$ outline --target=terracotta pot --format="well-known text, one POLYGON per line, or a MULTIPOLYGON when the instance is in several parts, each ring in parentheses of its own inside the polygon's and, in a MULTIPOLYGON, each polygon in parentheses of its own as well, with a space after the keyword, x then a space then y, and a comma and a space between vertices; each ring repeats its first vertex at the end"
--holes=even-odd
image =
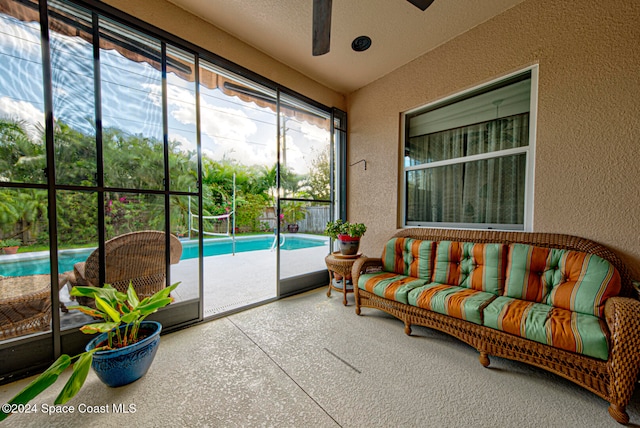
POLYGON ((13 246, 11 247, 4 247, 3 250, 4 254, 16 254, 19 248, 19 246, 13 246))

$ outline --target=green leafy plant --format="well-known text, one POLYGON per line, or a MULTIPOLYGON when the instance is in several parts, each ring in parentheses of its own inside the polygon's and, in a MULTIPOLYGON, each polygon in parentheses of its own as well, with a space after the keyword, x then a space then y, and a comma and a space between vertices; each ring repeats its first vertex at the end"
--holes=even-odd
POLYGON ((340 219, 328 222, 325 230, 325 234, 333 239, 338 239, 338 235, 347 235, 351 237, 362 237, 365 233, 367 229, 365 224, 361 223, 355 223, 345 222, 340 219))
POLYGON ((283 212, 285 221, 290 224, 295 224, 299 221, 306 219, 306 208, 302 202, 293 201, 289 203, 283 207, 283 212))
MULTIPOLYGON (((73 357, 66 354, 61 355, 52 365, 8 402, 8 404, 24 405, 52 385, 63 372, 75 361, 72 374, 55 400, 54 405, 60 405, 65 403, 77 394, 83 385, 89 372, 93 358, 93 354, 98 351, 121 348, 139 341, 140 324, 145 318, 159 309, 171 303, 174 299, 169 295, 180 283, 176 283, 163 289, 151 296, 140 301, 130 281, 127 293, 120 292, 108 284, 101 288, 97 287, 79 286, 73 287, 70 294, 77 297, 89 297, 95 299, 96 309, 85 306, 70 306, 69 309, 76 309, 97 319, 102 319, 102 322, 83 325, 79 330, 86 334, 108 333, 105 345, 79 354, 73 357)), ((0 422, 8 417, 11 413, 0 411, 0 422)))
POLYGON ((179 225, 174 228, 174 232, 176 236, 181 237, 185 236, 187 232, 187 228, 185 226, 179 225))
POLYGON ((346 222, 341 229, 343 235, 347 235, 351 237, 362 237, 365 233, 367 229, 366 225, 362 223, 352 223, 346 222))
POLYGON ((331 238, 335 240, 341 232, 340 231, 343 224, 343 220, 339 219, 338 219, 334 221, 329 221, 326 226, 324 233, 331 238))
POLYGON ((8 238, 9 239, 0 240, 0 248, 19 246, 23 243, 18 239, 8 238))

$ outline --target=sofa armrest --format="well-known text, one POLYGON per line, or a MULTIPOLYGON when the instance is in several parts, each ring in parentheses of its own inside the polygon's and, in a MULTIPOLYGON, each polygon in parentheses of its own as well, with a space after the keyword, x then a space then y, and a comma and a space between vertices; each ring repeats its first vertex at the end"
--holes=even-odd
POLYGON ((632 298, 622 297, 610 297, 605 304, 605 318, 610 332, 609 369, 615 391, 611 391, 612 397, 611 403, 624 403, 628 402, 633 391, 640 368, 640 301, 632 298))
POLYGON ((377 270, 382 270, 382 261, 380 258, 376 258, 360 257, 354 263, 352 267, 352 281, 354 285, 354 289, 357 288, 358 281, 360 275, 368 271, 377 270))

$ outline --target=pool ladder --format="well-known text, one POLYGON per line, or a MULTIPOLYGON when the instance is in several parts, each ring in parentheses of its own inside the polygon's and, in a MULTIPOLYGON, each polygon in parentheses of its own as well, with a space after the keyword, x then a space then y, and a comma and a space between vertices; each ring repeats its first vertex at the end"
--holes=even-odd
MULTIPOLYGON (((276 249, 276 246, 278 238, 277 235, 275 236, 270 250, 273 251, 276 249)), ((279 245, 281 247, 285 244, 286 238, 286 236, 285 235, 281 235, 281 241, 279 245)))

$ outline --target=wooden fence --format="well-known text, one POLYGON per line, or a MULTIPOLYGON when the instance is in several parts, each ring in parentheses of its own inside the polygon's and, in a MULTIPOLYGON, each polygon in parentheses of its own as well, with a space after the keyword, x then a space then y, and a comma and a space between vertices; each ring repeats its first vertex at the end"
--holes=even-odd
MULTIPOLYGON (((330 205, 323 205, 321 206, 307 206, 305 212, 305 218, 297 222, 299 228, 297 233, 323 234, 327 223, 330 219, 330 205)), ((260 218, 260 222, 268 223, 271 230, 276 227, 276 220, 274 212, 272 208, 266 210, 262 217, 260 218)), ((287 231, 287 225, 286 223, 282 225, 284 231, 287 231)))

